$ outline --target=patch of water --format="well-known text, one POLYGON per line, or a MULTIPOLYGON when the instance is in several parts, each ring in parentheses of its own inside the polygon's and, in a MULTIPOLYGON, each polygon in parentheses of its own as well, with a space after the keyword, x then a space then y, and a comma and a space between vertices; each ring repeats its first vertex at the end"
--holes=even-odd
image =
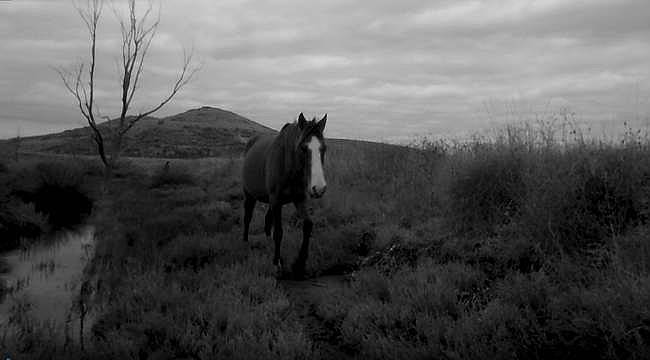
MULTIPOLYGON (((26 249, 14 250, 1 255, 0 258, 5 262, 6 272, 0 275, 4 290, 0 299, 0 328, 5 329, 18 326, 16 322, 26 317, 33 323, 44 325, 62 335, 71 330, 73 301, 79 292, 85 266, 92 257, 95 243, 94 228, 89 225, 77 229, 58 233, 26 249)), ((80 326, 72 324, 75 329, 80 326)))

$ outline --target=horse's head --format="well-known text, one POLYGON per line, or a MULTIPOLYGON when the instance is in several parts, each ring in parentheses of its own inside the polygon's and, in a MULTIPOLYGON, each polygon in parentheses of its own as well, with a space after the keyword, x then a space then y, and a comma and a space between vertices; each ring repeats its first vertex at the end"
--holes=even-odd
POLYGON ((298 118, 298 127, 301 131, 301 135, 298 144, 298 150, 304 159, 305 173, 307 180, 307 193, 314 198, 319 198, 326 192, 326 184, 323 167, 326 148, 323 133, 327 119, 327 114, 319 122, 314 117, 312 121, 307 121, 301 112, 298 118))

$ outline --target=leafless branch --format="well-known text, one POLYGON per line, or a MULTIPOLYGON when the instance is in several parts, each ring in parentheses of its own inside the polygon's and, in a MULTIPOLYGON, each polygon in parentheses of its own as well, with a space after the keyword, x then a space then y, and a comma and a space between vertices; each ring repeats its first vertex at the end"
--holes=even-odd
MULTIPOLYGON (((88 119, 79 91, 79 87, 82 70, 75 72, 61 68, 54 68, 62 80, 66 88, 70 94, 74 96, 77 102, 78 107, 84 118, 88 119)), ((81 69, 83 66, 81 64, 81 69)))
POLYGON ((186 85, 191 81, 193 77, 200 68, 192 65, 193 63, 193 49, 190 52, 184 51, 184 58, 182 67, 180 73, 171 90, 168 96, 163 99, 158 105, 148 110, 141 112, 136 116, 131 119, 124 130, 124 132, 128 131, 131 128, 140 120, 158 111, 174 98, 175 95, 186 85))
POLYGON ((56 70, 63 81, 65 87, 74 97, 82 115, 87 121, 93 133, 93 138, 97 145, 99 153, 108 170, 119 157, 124 135, 140 120, 154 113, 170 102, 175 95, 190 81, 199 68, 192 65, 193 51, 188 52, 184 51, 183 63, 178 76, 169 94, 154 107, 129 118, 128 116, 135 94, 138 89, 145 66, 145 60, 160 23, 160 8, 153 19, 154 7, 150 1, 148 8, 140 15, 136 14, 136 0, 128 0, 128 11, 126 15, 121 15, 111 1, 111 5, 119 23, 121 34, 121 58, 117 63, 121 92, 121 109, 115 129, 108 129, 115 132, 111 134, 113 145, 110 163, 104 152, 104 138, 95 120, 97 116, 109 120, 110 118, 101 115, 95 102, 95 83, 97 27, 103 11, 104 0, 85 0, 86 4, 82 6, 75 2, 73 4, 87 28, 90 42, 90 58, 86 64, 82 64, 72 71, 67 71, 61 68, 56 70))

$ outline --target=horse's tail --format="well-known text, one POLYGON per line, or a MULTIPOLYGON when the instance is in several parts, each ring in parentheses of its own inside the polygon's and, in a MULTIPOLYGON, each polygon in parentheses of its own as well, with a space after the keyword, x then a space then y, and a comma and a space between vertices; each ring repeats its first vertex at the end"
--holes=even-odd
POLYGON ((245 153, 247 153, 250 148, 256 143, 260 136, 258 135, 251 137, 247 142, 245 148, 245 153))

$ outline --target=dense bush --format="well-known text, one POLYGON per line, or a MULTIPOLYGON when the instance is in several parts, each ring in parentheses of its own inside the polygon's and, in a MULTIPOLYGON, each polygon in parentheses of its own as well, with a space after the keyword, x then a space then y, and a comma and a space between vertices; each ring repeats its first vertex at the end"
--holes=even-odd
POLYGON ((14 197, 8 198, 0 199, 0 251, 13 249, 20 245, 20 238, 36 237, 46 232, 49 228, 47 217, 37 211, 32 203, 25 203, 14 197))
POLYGON ((487 149, 482 149, 471 158, 463 161, 459 164, 448 189, 450 201, 449 214, 450 220, 459 232, 477 235, 493 233, 497 228, 510 222, 518 212, 522 202, 525 185, 523 181, 524 164, 520 154, 513 154, 504 149, 487 149))
POLYGON ((558 246, 564 251, 573 252, 606 242, 613 237, 622 234, 630 228, 647 221, 647 200, 650 195, 647 190, 650 183, 650 162, 645 153, 637 150, 608 148, 601 148, 587 152, 583 149, 576 149, 569 153, 549 155, 550 159, 541 159, 539 167, 528 178, 526 207, 519 221, 522 235, 527 232, 549 247, 558 246))
POLYGON ((647 150, 636 148, 624 148, 603 144, 582 144, 561 151, 557 148, 546 148, 514 153, 507 148, 497 144, 497 150, 484 144, 481 151, 457 154, 449 159, 455 162, 448 186, 448 211, 447 218, 451 226, 461 235, 492 235, 505 231, 525 237, 544 245, 546 249, 571 253, 601 244, 614 236, 622 234, 628 229, 647 221, 650 178, 650 162, 647 150))
POLYGON ((78 224, 91 212, 93 200, 90 187, 98 181, 91 178, 87 171, 88 167, 84 163, 72 161, 67 162, 61 161, 51 161, 47 162, 25 163, 15 173, 12 180, 13 194, 25 202, 34 204, 36 211, 47 216, 50 224, 56 228, 71 226, 78 224))
POLYGON ((3 242, 0 246, 4 250, 16 247, 19 243, 20 238, 34 238, 49 230, 79 224, 91 211, 92 201, 88 185, 94 181, 89 178, 86 165, 81 163, 56 161, 52 162, 38 162, 25 162, 16 164, 8 171, 0 174, 0 238, 3 242))

